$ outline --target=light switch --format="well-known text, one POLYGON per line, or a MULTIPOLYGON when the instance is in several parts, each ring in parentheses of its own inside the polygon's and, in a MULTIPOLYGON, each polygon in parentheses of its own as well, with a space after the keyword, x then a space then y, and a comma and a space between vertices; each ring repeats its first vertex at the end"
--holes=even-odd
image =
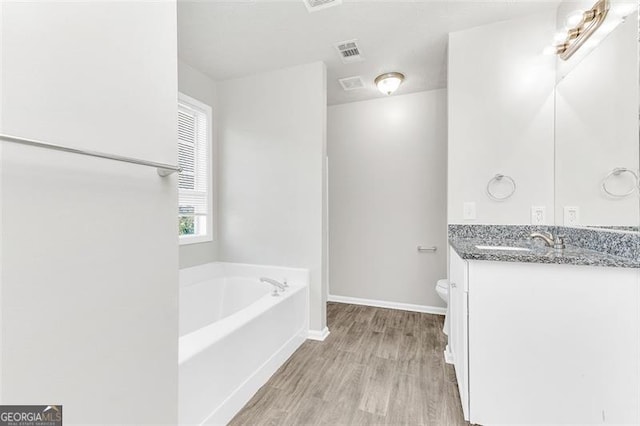
POLYGON ((580 223, 579 210, 579 206, 564 206, 563 222, 564 226, 578 226, 580 223))
POLYGON ((475 220, 476 218, 476 206, 475 202, 464 202, 463 207, 463 219, 466 220, 475 220))
POLYGON ((542 225, 546 224, 546 210, 545 206, 532 206, 531 209, 531 224, 534 225, 542 225))

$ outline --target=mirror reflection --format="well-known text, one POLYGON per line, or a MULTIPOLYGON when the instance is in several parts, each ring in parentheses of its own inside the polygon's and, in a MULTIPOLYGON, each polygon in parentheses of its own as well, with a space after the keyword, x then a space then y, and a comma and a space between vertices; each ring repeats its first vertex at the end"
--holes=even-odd
MULTIPOLYGON (((592 226, 628 230, 638 230, 640 212, 638 178, 639 171, 638 96, 638 14, 629 10, 621 11, 613 4, 602 27, 592 39, 587 41, 576 55, 566 61, 558 59, 557 70, 555 133, 555 224, 569 226, 592 226)), ((573 14, 578 3, 570 2, 560 6, 558 16, 559 27, 573 14)))

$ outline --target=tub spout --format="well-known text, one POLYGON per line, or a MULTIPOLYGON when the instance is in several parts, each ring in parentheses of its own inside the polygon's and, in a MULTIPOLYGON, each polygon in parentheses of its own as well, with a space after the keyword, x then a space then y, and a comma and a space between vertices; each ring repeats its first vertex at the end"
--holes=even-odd
POLYGON ((265 282, 270 284, 274 286, 276 291, 277 291, 278 288, 280 291, 284 291, 286 289, 287 285, 273 279, 265 277, 261 277, 260 280, 261 282, 265 282))

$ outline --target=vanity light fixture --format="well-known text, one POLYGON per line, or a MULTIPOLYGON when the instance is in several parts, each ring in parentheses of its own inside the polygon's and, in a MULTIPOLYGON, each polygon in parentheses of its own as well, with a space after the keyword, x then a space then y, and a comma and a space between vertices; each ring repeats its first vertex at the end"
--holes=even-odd
POLYGON ((380 92, 387 95, 390 95, 397 90, 404 79, 404 75, 398 72, 391 72, 382 74, 375 78, 374 82, 380 92))
POLYGON ((609 0, 599 0, 592 8, 580 14, 575 12, 571 13, 567 20, 569 27, 563 40, 555 40, 561 44, 555 45, 556 53, 562 60, 568 60, 603 23, 608 13, 610 7, 609 0))

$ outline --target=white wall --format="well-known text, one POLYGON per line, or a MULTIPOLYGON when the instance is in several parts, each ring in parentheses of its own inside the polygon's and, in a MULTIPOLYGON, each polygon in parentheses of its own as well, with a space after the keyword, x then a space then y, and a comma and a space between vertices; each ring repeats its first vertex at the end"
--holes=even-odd
POLYGON ((212 174, 213 178, 212 182, 213 190, 213 222, 214 226, 213 241, 194 244, 180 245, 179 254, 179 263, 180 269, 216 261, 217 259, 217 188, 216 184, 217 180, 217 151, 218 109, 216 93, 216 86, 214 81, 204 74, 183 61, 178 60, 178 90, 182 93, 198 100, 212 107, 212 119, 213 123, 212 140, 212 174))
POLYGON ((330 295, 427 306, 444 306, 434 289, 437 279, 446 277, 446 142, 446 90, 437 90, 328 107, 329 189, 330 295), (419 245, 439 247, 436 253, 418 253, 415 248, 419 245))
POLYGON ((286 69, 218 83, 219 127, 219 259, 226 261, 309 268, 311 272, 310 301, 310 329, 318 331, 325 327, 325 306, 326 286, 322 266, 323 240, 323 199, 324 161, 326 153, 326 82, 324 63, 313 63, 286 69))
MULTIPOLYGON (((449 39, 448 88, 449 145, 448 150, 448 223, 530 224, 530 206, 546 206, 546 222, 553 225, 554 145, 554 57, 542 55, 544 47, 549 44, 555 30, 555 14, 551 12, 526 18, 502 22, 451 33, 449 39), (517 182, 517 192, 508 200, 500 203, 490 200, 485 191, 487 183, 497 173, 509 175, 517 182), (476 202, 477 220, 463 220, 463 206, 464 202, 476 202)), ((507 188, 496 188, 497 193, 507 188)))
MULTIPOLYGON (((178 255, 176 227, 177 177, 160 178, 152 168, 3 143, 1 164, 2 198, 1 240, 2 404, 64 404, 64 424, 175 424, 177 420, 177 332, 178 255)), ((2 2, 2 98, 1 132, 110 153, 168 163, 177 162, 176 95, 177 89, 176 2, 42 2, 2 2)))
MULTIPOLYGON (((572 69, 557 85, 556 108, 556 215, 558 223, 563 223, 563 206, 577 206, 580 210, 580 223, 586 225, 637 225, 640 218, 637 192, 625 198, 612 198, 605 194, 601 187, 603 178, 616 167, 626 167, 637 172, 639 167, 638 120, 638 22, 635 14, 610 34, 598 47, 583 58, 572 57, 563 65, 572 69)), ((634 186, 633 178, 629 173, 608 179, 607 188, 620 194, 625 193, 634 186)))

